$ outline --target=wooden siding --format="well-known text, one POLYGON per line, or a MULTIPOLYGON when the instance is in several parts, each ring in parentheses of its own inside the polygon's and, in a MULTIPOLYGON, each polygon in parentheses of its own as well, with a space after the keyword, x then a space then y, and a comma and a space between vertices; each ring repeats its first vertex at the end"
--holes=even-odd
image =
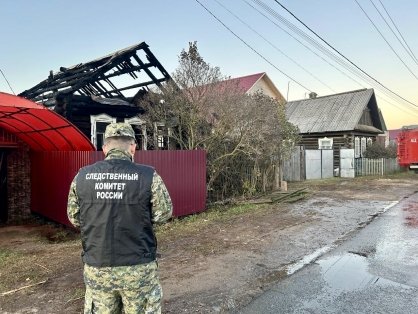
POLYGON ((297 181, 301 181, 305 180, 305 149, 301 146, 296 146, 293 151, 290 157, 284 160, 282 166, 283 176, 283 180, 292 182, 297 181))

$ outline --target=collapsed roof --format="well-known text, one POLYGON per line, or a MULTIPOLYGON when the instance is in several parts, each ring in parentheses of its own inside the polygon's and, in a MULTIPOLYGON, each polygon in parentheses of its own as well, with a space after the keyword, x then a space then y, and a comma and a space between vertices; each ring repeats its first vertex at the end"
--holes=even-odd
POLYGON ((107 98, 118 98, 124 100, 137 97, 144 94, 153 86, 157 86, 163 91, 162 83, 171 79, 171 77, 150 50, 145 42, 120 50, 108 55, 83 64, 82 63, 69 67, 61 67, 59 72, 53 73, 51 70, 49 77, 35 86, 18 95, 43 104, 47 106, 53 106, 55 96, 59 93, 65 93, 86 96, 95 96, 107 98), (126 85, 128 80, 138 80, 133 84, 126 85), (118 87, 117 84, 124 85, 118 87))

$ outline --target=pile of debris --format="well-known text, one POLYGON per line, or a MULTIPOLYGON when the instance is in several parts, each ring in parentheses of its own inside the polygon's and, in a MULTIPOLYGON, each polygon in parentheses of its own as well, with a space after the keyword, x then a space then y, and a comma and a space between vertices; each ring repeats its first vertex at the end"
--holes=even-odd
POLYGON ((310 193, 307 190, 307 188, 301 188, 303 189, 299 189, 292 191, 276 191, 272 193, 250 201, 251 204, 263 204, 284 203, 293 203, 298 201, 304 199, 309 196, 310 193))

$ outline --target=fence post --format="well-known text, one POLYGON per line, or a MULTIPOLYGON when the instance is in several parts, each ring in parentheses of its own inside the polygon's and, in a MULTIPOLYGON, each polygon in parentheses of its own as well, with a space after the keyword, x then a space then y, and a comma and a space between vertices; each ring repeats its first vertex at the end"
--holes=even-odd
POLYGON ((381 175, 384 176, 384 158, 381 158, 381 175))

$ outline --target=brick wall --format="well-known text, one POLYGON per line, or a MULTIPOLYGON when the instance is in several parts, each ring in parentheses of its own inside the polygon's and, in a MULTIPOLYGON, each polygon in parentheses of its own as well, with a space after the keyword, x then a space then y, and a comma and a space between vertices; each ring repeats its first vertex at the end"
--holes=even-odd
POLYGON ((19 223, 30 217, 31 212, 30 209, 31 193, 30 170, 30 162, 29 149, 27 145, 17 139, 18 147, 11 150, 7 158, 8 194, 8 223, 19 223))

